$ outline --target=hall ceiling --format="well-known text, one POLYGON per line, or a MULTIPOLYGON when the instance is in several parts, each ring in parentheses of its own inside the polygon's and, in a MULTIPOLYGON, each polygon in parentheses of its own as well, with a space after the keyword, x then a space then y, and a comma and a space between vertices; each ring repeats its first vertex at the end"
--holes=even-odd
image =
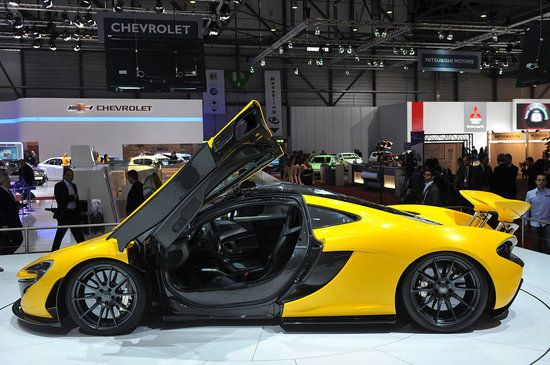
POLYGON ((205 31, 205 44, 212 47, 237 47, 249 55, 248 66, 272 68, 324 67, 328 68, 369 69, 407 68, 414 64, 418 49, 481 50, 483 62, 487 68, 513 67, 517 65, 525 29, 550 15, 550 1, 530 0, 494 1, 360 0, 301 1, 287 0, 227 0, 223 2, 206 0, 189 1, 135 0, 114 1, 86 0, 1 0, 0 29, 0 49, 24 49, 39 45, 43 48, 48 48, 53 37, 54 48, 61 50, 75 49, 76 44, 82 51, 102 51, 104 46, 97 41, 97 26, 94 21, 97 13, 117 11, 156 14, 162 7, 167 14, 195 15, 202 18, 205 31), (77 18, 82 22, 82 26, 74 25, 77 18))

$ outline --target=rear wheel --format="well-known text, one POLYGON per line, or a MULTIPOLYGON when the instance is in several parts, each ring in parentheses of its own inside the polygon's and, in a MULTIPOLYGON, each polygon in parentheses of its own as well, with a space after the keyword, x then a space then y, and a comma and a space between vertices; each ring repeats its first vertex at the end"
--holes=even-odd
POLYGON ((145 311, 147 299, 147 293, 142 276, 133 268, 121 262, 105 260, 87 262, 70 276, 65 297, 67 308, 70 315, 83 332, 95 335, 117 335, 131 331, 138 325, 145 311))
POLYGON ((486 276, 476 263, 472 259, 456 253, 448 252, 428 255, 414 263, 406 273, 401 290, 401 296, 405 309, 413 321, 425 329, 438 332, 450 332, 459 331, 472 325, 481 315, 487 304, 489 290, 486 276))

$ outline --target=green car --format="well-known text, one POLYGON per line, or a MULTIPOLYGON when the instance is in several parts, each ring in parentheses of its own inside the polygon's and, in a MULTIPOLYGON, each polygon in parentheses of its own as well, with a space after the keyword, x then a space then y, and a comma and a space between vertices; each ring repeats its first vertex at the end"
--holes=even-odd
POLYGON ((314 174, 319 175, 320 173, 321 166, 322 164, 326 164, 330 166, 331 168, 336 164, 337 160, 335 155, 327 154, 323 155, 317 155, 312 158, 310 162, 310 164, 314 173, 314 174))

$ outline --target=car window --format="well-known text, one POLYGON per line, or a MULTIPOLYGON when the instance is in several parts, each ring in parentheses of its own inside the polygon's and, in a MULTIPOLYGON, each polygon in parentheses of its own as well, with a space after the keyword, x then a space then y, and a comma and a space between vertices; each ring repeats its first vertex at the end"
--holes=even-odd
POLYGON ((308 205, 308 209, 310 214, 313 229, 322 228, 338 225, 349 223, 353 222, 359 219, 358 217, 353 215, 334 210, 311 205, 308 205))
POLYGON ((312 162, 313 163, 324 163, 325 161, 326 160, 322 157, 315 157, 312 162))

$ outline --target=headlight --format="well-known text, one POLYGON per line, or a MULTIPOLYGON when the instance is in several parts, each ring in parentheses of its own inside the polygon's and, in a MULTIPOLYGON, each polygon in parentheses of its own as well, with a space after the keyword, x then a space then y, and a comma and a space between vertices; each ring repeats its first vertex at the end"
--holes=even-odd
POLYGON ((36 277, 35 281, 38 281, 50 268, 53 264, 53 260, 48 260, 37 263, 31 266, 24 270, 30 273, 35 273, 36 277))

